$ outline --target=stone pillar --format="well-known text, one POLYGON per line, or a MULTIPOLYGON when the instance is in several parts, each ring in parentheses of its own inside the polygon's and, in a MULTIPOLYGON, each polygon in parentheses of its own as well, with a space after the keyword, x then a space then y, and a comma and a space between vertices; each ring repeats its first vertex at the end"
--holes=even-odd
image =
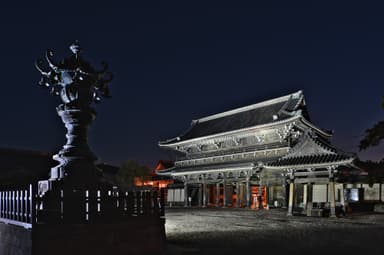
POLYGON ((246 199, 245 197, 246 203, 246 207, 249 208, 250 206, 250 197, 251 193, 250 190, 251 192, 250 187, 250 182, 249 178, 246 178, 245 187, 246 191, 245 193, 246 199))
POLYGON ((202 193, 203 185, 201 184, 199 184, 198 193, 198 206, 201 207, 202 207, 202 193))
POLYGON ((188 184, 186 180, 184 183, 184 207, 188 207, 188 184))
POLYGON ((330 196, 330 217, 336 217, 335 208, 335 186, 334 179, 332 178, 330 178, 329 186, 330 196))
POLYGON ((294 194, 294 182, 293 178, 290 178, 289 189, 289 196, 288 207, 288 211, 287 216, 292 216, 293 214, 293 210, 294 194))
POLYGON ((240 204, 240 184, 238 180, 236 183, 236 208, 239 208, 240 204))
POLYGON ((216 183, 216 202, 215 200, 216 204, 216 207, 219 207, 220 197, 220 183, 216 183))

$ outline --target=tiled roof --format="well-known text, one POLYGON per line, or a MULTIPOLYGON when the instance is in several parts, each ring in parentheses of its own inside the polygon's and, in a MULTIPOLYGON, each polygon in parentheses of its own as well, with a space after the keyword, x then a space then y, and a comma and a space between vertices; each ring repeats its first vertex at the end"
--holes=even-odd
POLYGON ((318 164, 327 163, 331 163, 340 161, 344 161, 352 158, 351 156, 338 154, 324 154, 322 155, 310 155, 294 157, 280 159, 276 161, 269 163, 268 166, 279 166, 277 167, 284 166, 305 165, 318 164))
POLYGON ((192 126, 182 135, 177 138, 162 142, 159 144, 167 144, 179 141, 187 140, 199 137, 202 137, 220 133, 232 131, 241 129, 270 123, 283 120, 292 117, 291 112, 297 110, 301 102, 303 102, 303 96, 301 91, 282 97, 266 101, 252 105, 217 114, 196 120, 192 122, 192 126))

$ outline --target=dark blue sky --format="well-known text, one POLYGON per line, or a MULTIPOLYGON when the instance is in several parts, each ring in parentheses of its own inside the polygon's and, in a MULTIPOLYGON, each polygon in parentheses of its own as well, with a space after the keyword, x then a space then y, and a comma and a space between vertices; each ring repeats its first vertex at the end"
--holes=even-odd
MULTIPOLYGON (((106 59, 115 75, 111 88, 112 98, 97 106, 98 116, 91 129, 90 142, 94 151, 102 161, 117 163, 131 158, 152 165, 159 159, 167 159, 167 155, 158 149, 157 142, 178 135, 188 127, 193 119, 278 96, 303 89, 312 119, 317 126, 335 130, 334 144, 347 151, 357 152, 357 146, 364 130, 383 118, 384 114, 380 107, 381 97, 384 93, 384 23, 383 6, 351 1, 341 3, 315 4, 308 1, 299 4, 275 3, 269 5, 235 6, 222 4, 218 6, 193 5, 191 1, 181 1, 186 5, 153 5, 147 2, 141 6, 118 4, 109 1, 99 4, 92 2, 85 4, 64 2, 59 4, 52 1, 48 4, 38 3, 2 5, 0 11, 2 92, 0 102, 1 120, 0 146, 46 151, 57 151, 64 142, 64 129, 54 107, 60 102, 38 85, 39 73, 34 69, 33 62, 44 54, 47 48, 55 49, 59 58, 69 55, 68 46, 74 39, 78 39, 85 50, 84 55, 96 63, 106 59)), ((382 155, 383 146, 358 154, 363 158, 379 159, 382 155)))

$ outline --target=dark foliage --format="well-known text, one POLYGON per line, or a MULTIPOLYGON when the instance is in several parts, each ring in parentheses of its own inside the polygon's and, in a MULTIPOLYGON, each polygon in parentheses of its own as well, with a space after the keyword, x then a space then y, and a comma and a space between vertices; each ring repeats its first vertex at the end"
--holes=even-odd
POLYGON ((380 143, 384 138, 384 121, 380 121, 371 128, 366 130, 365 132, 365 136, 360 142, 359 149, 362 150, 369 148, 367 147, 376 146, 380 144, 380 143))
POLYGON ((368 173, 368 182, 369 184, 380 183, 384 181, 384 160, 383 160, 379 162, 369 161, 356 161, 355 163, 358 167, 362 169, 368 173))
MULTIPOLYGON (((379 145, 380 143, 384 138, 384 121, 379 121, 381 122, 376 123, 373 127, 366 130, 364 138, 360 141, 359 148, 360 150, 364 150, 370 147, 379 145)), ((382 98, 382 102, 381 106, 384 110, 384 95, 382 98)))
POLYGON ((135 177, 140 177, 144 181, 145 177, 151 174, 151 170, 148 166, 139 164, 137 161, 133 160, 129 160, 122 163, 118 172, 118 176, 125 186, 131 187, 134 185, 134 181, 135 177))

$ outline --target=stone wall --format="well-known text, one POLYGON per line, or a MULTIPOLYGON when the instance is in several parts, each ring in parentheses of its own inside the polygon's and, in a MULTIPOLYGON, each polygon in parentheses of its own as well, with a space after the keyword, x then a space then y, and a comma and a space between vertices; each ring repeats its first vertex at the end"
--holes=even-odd
POLYGON ((96 224, 39 224, 34 226, 34 239, 33 244, 34 254, 43 255, 69 255, 85 254, 100 255, 110 254, 117 255, 127 254, 136 255, 150 255, 157 254, 162 255, 165 251, 165 235, 164 224, 161 223, 158 218, 141 216, 139 217, 132 217, 132 220, 120 223, 96 224))
POLYGON ((155 217, 138 216, 124 222, 120 223, 90 224, 37 224, 33 226, 33 231, 17 226, 0 223, 0 255, 68 255, 82 255, 86 254, 99 255, 111 254, 116 255, 128 254, 135 255, 151 255, 156 254, 160 255, 165 253, 165 233, 164 224, 155 217))
POLYGON ((0 255, 31 255, 32 241, 32 233, 31 229, 26 229, 22 227, 8 224, 0 223, 0 255))

